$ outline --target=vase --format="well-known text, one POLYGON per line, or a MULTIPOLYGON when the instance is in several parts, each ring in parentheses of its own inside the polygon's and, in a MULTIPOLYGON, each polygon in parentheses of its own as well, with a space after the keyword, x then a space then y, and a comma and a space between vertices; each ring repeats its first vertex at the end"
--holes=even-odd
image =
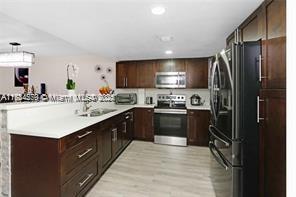
POLYGON ((76 102, 76 96, 75 89, 69 89, 71 90, 67 89, 67 95, 72 98, 70 99, 74 102, 76 102))

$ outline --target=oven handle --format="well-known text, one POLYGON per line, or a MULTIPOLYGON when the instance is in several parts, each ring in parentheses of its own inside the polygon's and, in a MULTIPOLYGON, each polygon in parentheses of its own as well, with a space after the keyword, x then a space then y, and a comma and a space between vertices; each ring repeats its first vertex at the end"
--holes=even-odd
POLYGON ((187 114, 187 110, 175 110, 161 109, 154 109, 154 113, 161 114, 187 114))
POLYGON ((215 129, 211 124, 209 127, 209 130, 212 136, 213 136, 218 140, 225 144, 226 147, 229 147, 230 145, 230 143, 225 140, 224 140, 220 137, 216 135, 213 131, 213 129, 215 129))
POLYGON ((220 152, 219 151, 213 143, 213 142, 210 141, 209 144, 209 148, 216 161, 227 171, 229 168, 229 167, 222 157, 220 152))

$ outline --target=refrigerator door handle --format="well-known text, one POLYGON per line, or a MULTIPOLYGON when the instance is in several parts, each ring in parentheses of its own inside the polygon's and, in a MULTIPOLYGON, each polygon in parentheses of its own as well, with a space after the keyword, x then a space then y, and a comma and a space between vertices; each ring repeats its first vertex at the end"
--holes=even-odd
POLYGON ((230 146, 230 142, 229 144, 226 140, 224 140, 220 137, 216 135, 213 131, 213 129, 216 129, 214 127, 210 125, 209 130, 212 136, 214 136, 216 139, 225 144, 226 147, 229 147, 230 146))
POLYGON ((214 97, 213 99, 214 90, 215 86, 214 88, 214 78, 217 65, 218 65, 217 60, 213 63, 213 66, 211 76, 211 83, 210 94, 211 110, 214 117, 215 122, 216 120, 216 114, 214 106, 214 97))
POLYGON ((214 157, 217 162, 227 171, 229 168, 229 167, 225 161, 222 157, 221 153, 219 153, 219 150, 215 147, 214 143, 210 141, 209 144, 209 148, 211 152, 211 153, 214 157))
POLYGON ((225 50, 221 50, 223 51, 220 53, 223 60, 226 66, 227 70, 227 74, 228 74, 231 87, 231 90, 233 90, 234 84, 233 86, 233 81, 230 68, 230 65, 227 57, 226 54, 225 50))

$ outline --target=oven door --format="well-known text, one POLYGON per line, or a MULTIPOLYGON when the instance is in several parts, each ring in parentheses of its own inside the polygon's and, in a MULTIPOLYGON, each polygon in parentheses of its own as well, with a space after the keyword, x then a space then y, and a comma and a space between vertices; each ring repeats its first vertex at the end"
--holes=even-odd
POLYGON ((155 109, 154 112, 154 137, 155 143, 166 144, 175 145, 186 146, 187 144, 187 111, 182 109, 155 109))

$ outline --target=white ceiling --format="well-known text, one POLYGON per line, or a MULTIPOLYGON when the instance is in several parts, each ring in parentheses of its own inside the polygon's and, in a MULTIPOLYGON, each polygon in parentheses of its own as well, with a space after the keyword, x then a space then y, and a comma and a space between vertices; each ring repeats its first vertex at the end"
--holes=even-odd
POLYGON ((37 47, 31 50, 48 55, 59 53, 92 53, 118 60, 178 57, 199 57, 212 55, 223 48, 225 44, 225 38, 253 11, 258 7, 263 0, 144 0, 25 0, 0 0, 0 7, 0 27, 0 51, 9 41, 18 41, 25 45, 37 47), (159 16, 151 15, 151 7, 155 5, 163 5, 166 9, 166 14, 159 16), (162 35, 170 35, 174 37, 173 41, 166 43, 162 42, 157 38, 162 35), (164 50, 174 50, 172 55, 165 55, 164 50), (43 46, 38 48, 39 44, 43 46))
POLYGON ((66 56, 83 54, 87 53, 85 51, 69 43, 50 34, 27 25, 0 13, 0 52, 7 52, 11 50, 10 42, 17 42, 22 43, 18 50, 23 50, 36 53, 37 55, 48 56, 66 56))

